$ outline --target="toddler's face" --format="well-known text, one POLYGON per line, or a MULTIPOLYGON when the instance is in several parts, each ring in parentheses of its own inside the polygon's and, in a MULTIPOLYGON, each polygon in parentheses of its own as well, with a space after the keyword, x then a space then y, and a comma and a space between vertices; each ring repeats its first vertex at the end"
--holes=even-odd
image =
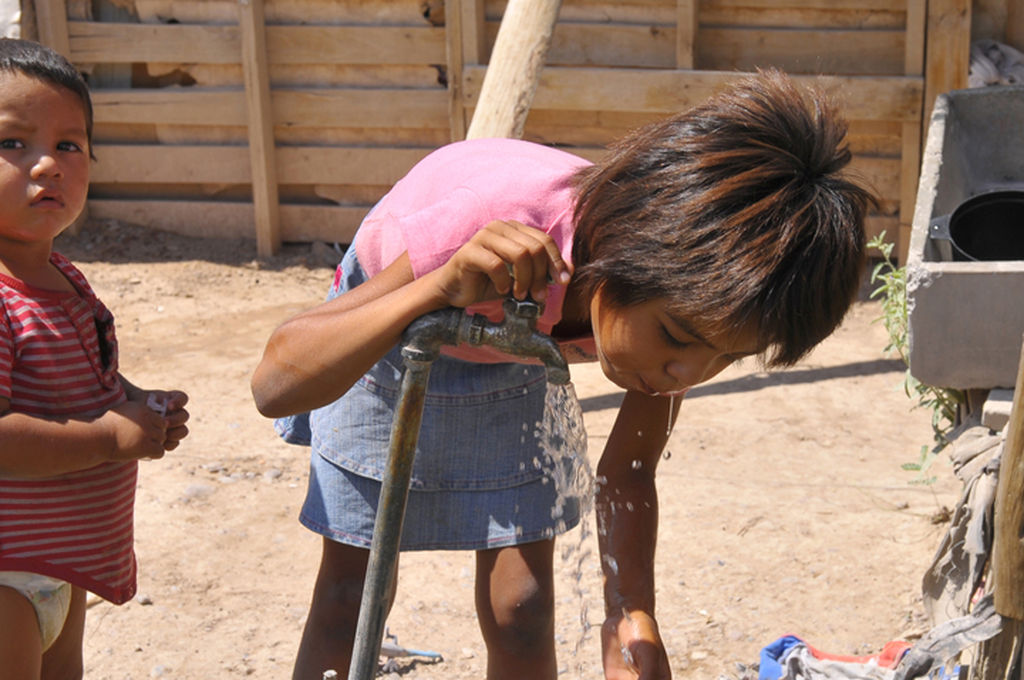
POLYGON ((22 243, 49 242, 76 219, 85 205, 88 186, 90 160, 84 107, 78 96, 65 88, 18 73, 0 71, 0 240, 22 243))
POLYGON ((618 386, 651 395, 680 396, 691 387, 708 380, 742 357, 758 354, 757 337, 753 328, 739 333, 725 333, 699 329, 669 313, 665 300, 658 299, 622 308, 608 303, 599 290, 591 302, 591 318, 600 364, 605 375, 618 386))

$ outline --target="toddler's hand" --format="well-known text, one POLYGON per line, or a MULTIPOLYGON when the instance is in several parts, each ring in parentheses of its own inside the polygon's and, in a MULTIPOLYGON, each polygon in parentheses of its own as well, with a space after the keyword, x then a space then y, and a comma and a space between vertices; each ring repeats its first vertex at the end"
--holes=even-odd
POLYGON ((188 401, 188 396, 183 392, 176 390, 167 391, 159 390, 152 390, 147 393, 146 400, 146 405, 156 413, 164 417, 166 424, 166 433, 163 447, 165 451, 173 450, 188 434, 188 429, 185 424, 189 418, 189 413, 184 407, 188 401))
POLYGON ((126 461, 150 458, 162 458, 165 452, 164 444, 167 433, 166 419, 142 403, 135 401, 125 401, 102 415, 98 421, 110 429, 113 445, 108 457, 114 461, 126 461))
POLYGON ((443 295, 452 306, 465 307, 476 302, 511 294, 522 300, 529 294, 539 303, 546 298, 549 281, 562 285, 568 283, 571 273, 569 265, 563 260, 557 245, 551 237, 538 229, 512 221, 493 221, 479 231, 465 244, 437 271, 443 295))

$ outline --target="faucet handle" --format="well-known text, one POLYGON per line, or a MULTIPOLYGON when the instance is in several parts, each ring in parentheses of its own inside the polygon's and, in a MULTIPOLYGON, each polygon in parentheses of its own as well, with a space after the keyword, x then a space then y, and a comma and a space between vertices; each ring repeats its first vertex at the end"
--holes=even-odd
POLYGON ((507 318, 510 314, 520 318, 533 322, 540 316, 543 306, 542 304, 535 301, 528 295, 525 300, 519 300, 510 295, 504 300, 503 307, 507 318))

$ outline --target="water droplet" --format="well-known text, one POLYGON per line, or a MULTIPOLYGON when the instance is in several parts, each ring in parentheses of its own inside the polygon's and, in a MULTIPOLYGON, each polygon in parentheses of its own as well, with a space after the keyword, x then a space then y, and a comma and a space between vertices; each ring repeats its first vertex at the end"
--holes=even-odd
POLYGON ((581 615, 581 629, 573 651, 574 655, 582 649, 589 627, 587 604, 589 597, 582 584, 586 558, 591 554, 583 549, 590 536, 590 515, 596 493, 594 477, 586 456, 587 440, 581 407, 571 384, 565 385, 547 385, 543 420, 537 426, 534 433, 542 453, 541 459, 534 462, 544 470, 543 482, 552 484, 556 496, 551 515, 555 526, 546 530, 545 535, 550 537, 568 530, 565 517, 575 514, 577 503, 579 516, 579 541, 565 541, 561 556, 573 572, 581 615))
POLYGON ((672 452, 668 450, 664 450, 666 451, 663 454, 663 458, 666 460, 670 459, 672 455, 672 452))
POLYGON ((668 420, 666 430, 666 437, 670 436, 673 424, 672 419, 674 411, 674 407, 675 395, 670 395, 670 398, 668 412, 668 420))
POLYGON ((633 470, 637 470, 641 469, 643 464, 641 463, 643 462, 638 459, 636 459, 632 461, 631 466, 633 470))
POLYGON ((629 512, 633 512, 634 510, 634 506, 631 501, 626 503, 626 508, 629 512))

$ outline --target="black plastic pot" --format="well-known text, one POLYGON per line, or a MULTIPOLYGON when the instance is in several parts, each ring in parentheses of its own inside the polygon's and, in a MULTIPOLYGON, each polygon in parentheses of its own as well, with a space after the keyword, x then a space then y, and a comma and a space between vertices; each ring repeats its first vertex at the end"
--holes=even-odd
POLYGON ((948 241, 952 244, 953 261, 979 261, 1024 260, 1024 191, 999 191, 977 195, 963 202, 950 214, 933 219, 929 226, 929 238, 948 241))

